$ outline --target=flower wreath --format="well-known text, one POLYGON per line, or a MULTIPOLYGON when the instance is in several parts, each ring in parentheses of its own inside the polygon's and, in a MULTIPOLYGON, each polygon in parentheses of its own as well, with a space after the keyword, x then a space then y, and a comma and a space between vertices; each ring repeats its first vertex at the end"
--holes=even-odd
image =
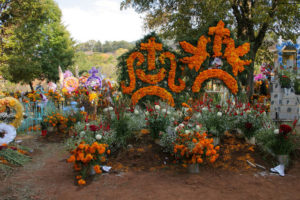
POLYGON ((8 144, 10 143, 15 139, 16 135, 16 130, 14 126, 3 123, 0 123, 0 146, 4 144, 8 144))
POLYGON ((77 89, 79 86, 79 80, 75 77, 67 77, 64 81, 64 89, 65 87, 68 92, 72 92, 76 90, 77 90, 77 89))
POLYGON ((23 119, 23 115, 24 109, 22 104, 16 99, 12 97, 7 97, 0 99, 0 112, 4 112, 6 109, 6 107, 9 107, 15 110, 16 112, 15 118, 11 124, 9 125, 15 126, 13 127, 18 128, 21 124, 23 119))

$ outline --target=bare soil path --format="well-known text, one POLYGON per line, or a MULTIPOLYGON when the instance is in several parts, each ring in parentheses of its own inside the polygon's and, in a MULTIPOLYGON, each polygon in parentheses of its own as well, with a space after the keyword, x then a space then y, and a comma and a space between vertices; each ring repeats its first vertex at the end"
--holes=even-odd
POLYGON ((126 172, 118 172, 100 175, 95 177, 92 182, 83 187, 79 187, 74 184, 74 174, 72 170, 72 166, 65 161, 69 154, 65 150, 62 144, 58 143, 41 143, 35 140, 35 151, 33 155, 33 160, 24 167, 17 169, 13 175, 4 180, 0 180, 0 200, 23 200, 27 199, 46 200, 102 200, 100 199, 109 200, 131 200, 139 199, 143 200, 150 199, 174 200, 211 199, 234 199, 245 200, 250 199, 285 200, 300 200, 300 159, 296 160, 288 171, 286 176, 282 177, 275 175, 269 175, 263 176, 258 173, 263 171, 235 172, 204 167, 199 174, 189 174, 183 171, 175 169, 145 170, 134 170, 131 168, 126 172))

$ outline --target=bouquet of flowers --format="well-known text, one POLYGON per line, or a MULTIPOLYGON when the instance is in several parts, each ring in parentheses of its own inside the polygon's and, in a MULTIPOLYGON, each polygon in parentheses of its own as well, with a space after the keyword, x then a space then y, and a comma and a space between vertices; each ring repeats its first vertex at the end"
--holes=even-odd
POLYGON ((71 155, 67 161, 67 162, 72 163, 74 163, 74 170, 80 173, 75 177, 78 181, 78 185, 85 185, 86 183, 85 179, 89 176, 87 175, 93 174, 93 171, 98 174, 102 173, 102 171, 100 165, 106 162, 106 156, 110 154, 110 151, 107 144, 100 144, 97 142, 92 143, 92 145, 86 144, 85 142, 81 142, 75 149, 71 151, 71 155))
POLYGON ((182 161, 184 167, 187 167, 187 164, 203 163, 206 160, 210 162, 210 163, 214 163, 219 156, 218 151, 220 147, 218 146, 214 147, 212 138, 206 138, 207 134, 206 133, 200 134, 200 133, 195 131, 195 132, 187 134, 183 133, 178 134, 178 136, 175 141, 174 144, 174 150, 173 152, 176 159, 182 161))

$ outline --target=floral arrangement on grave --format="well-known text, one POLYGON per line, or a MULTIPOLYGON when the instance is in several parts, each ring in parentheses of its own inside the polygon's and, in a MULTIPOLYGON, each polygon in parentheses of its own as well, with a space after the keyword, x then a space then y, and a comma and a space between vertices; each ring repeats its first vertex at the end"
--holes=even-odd
POLYGON ((23 118, 24 107, 23 106, 18 100, 12 97, 6 97, 1 99, 0 100, 0 113, 6 114, 6 116, 10 116, 12 112, 16 114, 12 117, 12 121, 8 123, 16 128, 17 128, 21 125, 23 118), (7 113, 8 112, 10 113, 7 113))
POLYGON ((102 84, 102 80, 99 76, 95 75, 99 72, 95 67, 91 67, 93 68, 88 72, 92 75, 86 80, 85 86, 94 90, 102 89, 101 88, 102 84))
POLYGON ((268 143, 269 148, 277 155, 288 155, 296 149, 299 144, 299 140, 297 143, 295 128, 297 121, 298 120, 295 120, 292 126, 285 124, 281 124, 279 127, 279 129, 275 129, 274 132, 272 139, 271 137, 268 143))
POLYGON ((155 103, 154 107, 149 104, 147 105, 146 118, 146 124, 150 131, 150 133, 153 139, 159 139, 162 134, 162 133, 166 132, 168 125, 169 127, 170 121, 170 114, 167 113, 169 113, 167 107, 160 107, 162 106, 158 104, 160 103, 155 103))
POLYGON ((97 142, 94 142, 90 145, 84 142, 81 142, 75 149, 70 152, 72 155, 68 158, 67 162, 75 164, 74 165, 74 170, 78 173, 76 177, 78 185, 85 185, 86 183, 86 178, 94 172, 97 174, 101 174, 102 173, 101 166, 102 165, 106 162, 107 157, 110 153, 110 151, 107 144, 101 144, 97 142))
POLYGON ((120 90, 125 94, 131 96, 131 102, 134 106, 142 99, 144 101, 149 100, 153 103, 160 98, 167 102, 172 106, 179 103, 180 93, 188 93, 191 95, 197 95, 209 79, 219 79, 228 87, 232 94, 237 94, 238 90, 238 84, 236 77, 245 70, 244 66, 249 65, 252 60, 247 60, 246 55, 250 50, 250 43, 244 43, 236 48, 236 41, 230 37, 230 30, 226 28, 223 21, 219 21, 216 26, 210 27, 205 35, 200 36, 197 41, 186 41, 178 42, 183 50, 180 54, 172 51, 161 42, 157 35, 153 33, 145 37, 143 40, 139 41, 134 49, 124 54, 120 57, 118 66, 119 72, 120 90), (214 63, 214 69, 209 63, 214 63))
POLYGON ((174 144, 174 148, 173 152, 175 157, 178 161, 182 162, 184 167, 187 167, 187 164, 194 164, 198 163, 201 164, 207 161, 210 163, 214 163, 219 156, 218 152, 220 147, 218 146, 214 146, 213 143, 213 139, 211 138, 206 138, 207 134, 205 133, 199 134, 201 133, 194 131, 196 132, 189 133, 187 134, 183 132, 178 134, 178 136, 175 141, 174 144))
POLYGON ((280 74, 282 75, 279 75, 280 84, 282 88, 290 88, 291 86, 291 81, 290 77, 286 76, 288 75, 280 74))

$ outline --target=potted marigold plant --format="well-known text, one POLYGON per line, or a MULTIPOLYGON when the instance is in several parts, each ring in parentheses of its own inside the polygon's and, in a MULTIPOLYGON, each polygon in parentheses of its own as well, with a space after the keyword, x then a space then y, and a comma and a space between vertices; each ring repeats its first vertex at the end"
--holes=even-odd
POLYGON ((90 175, 95 173, 97 174, 101 174, 102 172, 100 165, 106 162, 106 156, 111 153, 110 152, 110 151, 107 144, 101 144, 97 142, 93 142, 91 145, 84 143, 86 142, 81 142, 75 149, 71 151, 71 155, 67 161, 67 162, 72 163, 74 163, 74 170, 78 172, 78 176, 77 174, 76 178, 78 181, 78 185, 83 185, 87 184, 85 179, 90 175))
POLYGON ((179 133, 174 143, 174 148, 173 153, 176 159, 182 162, 183 167, 189 168, 188 169, 190 173, 199 173, 199 164, 201 164, 207 161, 211 163, 214 163, 218 157, 219 156, 218 151, 220 147, 218 146, 214 146, 213 143, 213 139, 211 138, 206 138, 207 134, 205 133, 201 134, 198 132, 194 132, 187 134, 183 133, 179 133))

